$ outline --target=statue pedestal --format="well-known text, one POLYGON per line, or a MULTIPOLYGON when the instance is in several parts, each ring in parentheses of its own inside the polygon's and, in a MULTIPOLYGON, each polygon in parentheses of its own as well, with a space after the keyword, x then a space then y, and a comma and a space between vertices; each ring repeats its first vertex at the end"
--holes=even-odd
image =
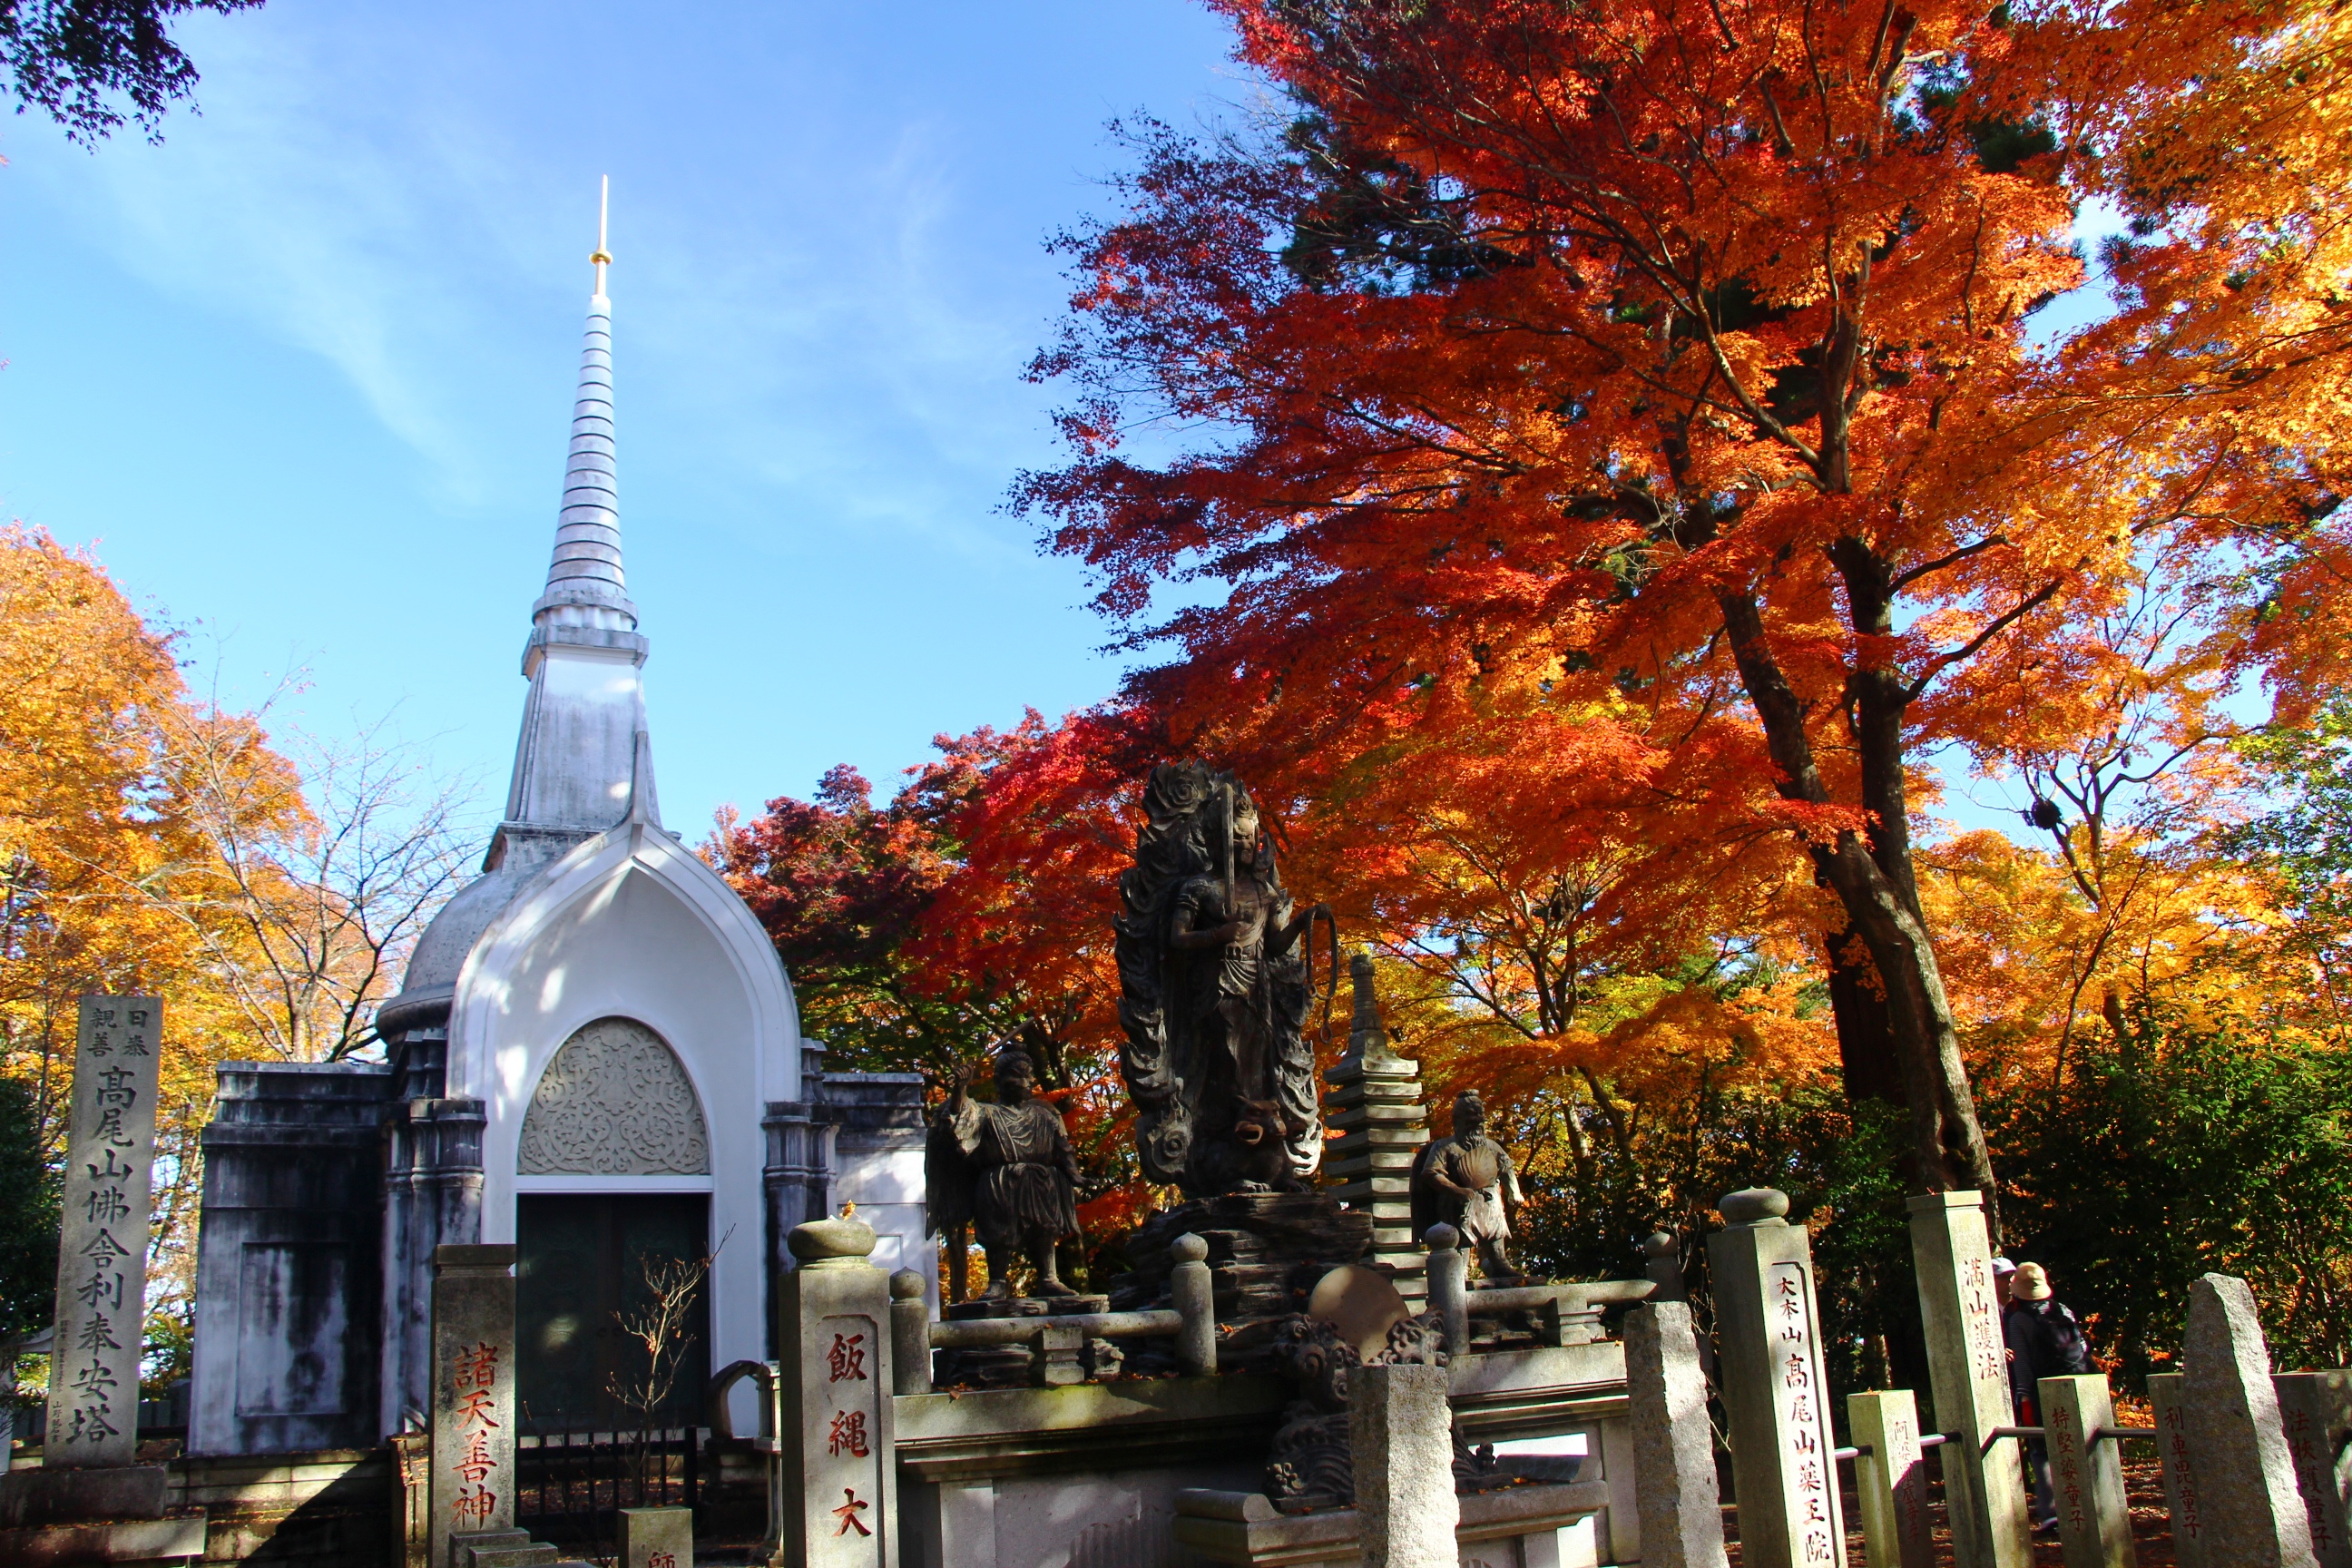
POLYGON ((1324 1192, 1234 1194, 1190 1201, 1150 1218, 1131 1236, 1126 1248, 1131 1272, 1110 1280, 1110 1310, 1139 1311, 1168 1304, 1172 1241, 1182 1234, 1196 1234, 1207 1244, 1217 1324, 1233 1331, 1219 1347, 1220 1370, 1256 1371, 1261 1325, 1271 1325, 1306 1310, 1308 1296, 1324 1275, 1343 1265, 1364 1263, 1372 1246, 1373 1218, 1369 1213, 1346 1209, 1324 1192))

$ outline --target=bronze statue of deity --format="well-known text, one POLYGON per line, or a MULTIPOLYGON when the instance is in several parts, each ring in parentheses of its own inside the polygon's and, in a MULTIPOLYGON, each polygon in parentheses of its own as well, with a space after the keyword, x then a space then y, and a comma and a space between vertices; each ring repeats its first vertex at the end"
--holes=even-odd
POLYGON ((1148 780, 1135 862, 1121 877, 1122 910, 1116 923, 1116 952, 1121 978, 1122 1073, 1137 1111, 1136 1141, 1144 1175, 1197 1198, 1232 1192, 1301 1192, 1318 1168, 1324 1139, 1312 1044, 1303 1037, 1313 989, 1307 936, 1316 919, 1330 921, 1326 905, 1298 909, 1280 880, 1273 840, 1249 795, 1233 777, 1194 762, 1160 764, 1148 780))

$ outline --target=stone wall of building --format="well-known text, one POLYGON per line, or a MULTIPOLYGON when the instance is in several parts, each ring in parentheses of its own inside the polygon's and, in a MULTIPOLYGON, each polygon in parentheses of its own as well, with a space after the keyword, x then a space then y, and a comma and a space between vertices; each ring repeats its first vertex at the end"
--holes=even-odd
POLYGON ((392 1069, 365 1064, 230 1063, 219 1069, 216 1115, 203 1135, 205 1162, 196 1301, 197 1359, 190 1421, 190 1450, 224 1455, 363 1447, 381 1438, 378 1393, 383 1236, 382 1119, 392 1069))

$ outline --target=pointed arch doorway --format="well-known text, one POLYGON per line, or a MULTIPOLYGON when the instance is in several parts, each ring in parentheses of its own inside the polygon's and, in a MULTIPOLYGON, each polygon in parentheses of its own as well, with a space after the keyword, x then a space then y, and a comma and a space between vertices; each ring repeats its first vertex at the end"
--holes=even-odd
POLYGON ((711 1252, 709 1138, 698 1097, 676 1054, 658 1034, 637 1020, 615 1016, 583 1025, 550 1059, 526 1114, 518 1152, 517 1237, 518 1390, 526 1436, 697 1426, 710 1361, 708 1292, 698 1288, 672 1318, 658 1357, 646 1342, 663 1284, 711 1252))

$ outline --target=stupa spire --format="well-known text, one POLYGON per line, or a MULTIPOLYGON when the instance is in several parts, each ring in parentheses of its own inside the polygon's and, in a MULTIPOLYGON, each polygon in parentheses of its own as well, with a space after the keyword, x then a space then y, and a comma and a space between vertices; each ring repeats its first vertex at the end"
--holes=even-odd
POLYGON ((609 175, 600 195, 599 239, 591 258, 594 272, 572 428, 569 461, 555 543, 544 593, 533 608, 534 626, 584 626, 634 631, 637 625, 635 606, 626 595, 619 528, 612 399, 610 300, 607 295, 609 175))
POLYGON ((518 843, 560 848, 630 819, 658 826, 639 670, 648 651, 624 580, 615 491, 605 218, 600 203, 599 244, 591 259, 595 270, 573 419, 563 503, 545 591, 535 605, 520 671, 530 681, 504 821, 491 850, 490 865, 499 865, 518 843))

